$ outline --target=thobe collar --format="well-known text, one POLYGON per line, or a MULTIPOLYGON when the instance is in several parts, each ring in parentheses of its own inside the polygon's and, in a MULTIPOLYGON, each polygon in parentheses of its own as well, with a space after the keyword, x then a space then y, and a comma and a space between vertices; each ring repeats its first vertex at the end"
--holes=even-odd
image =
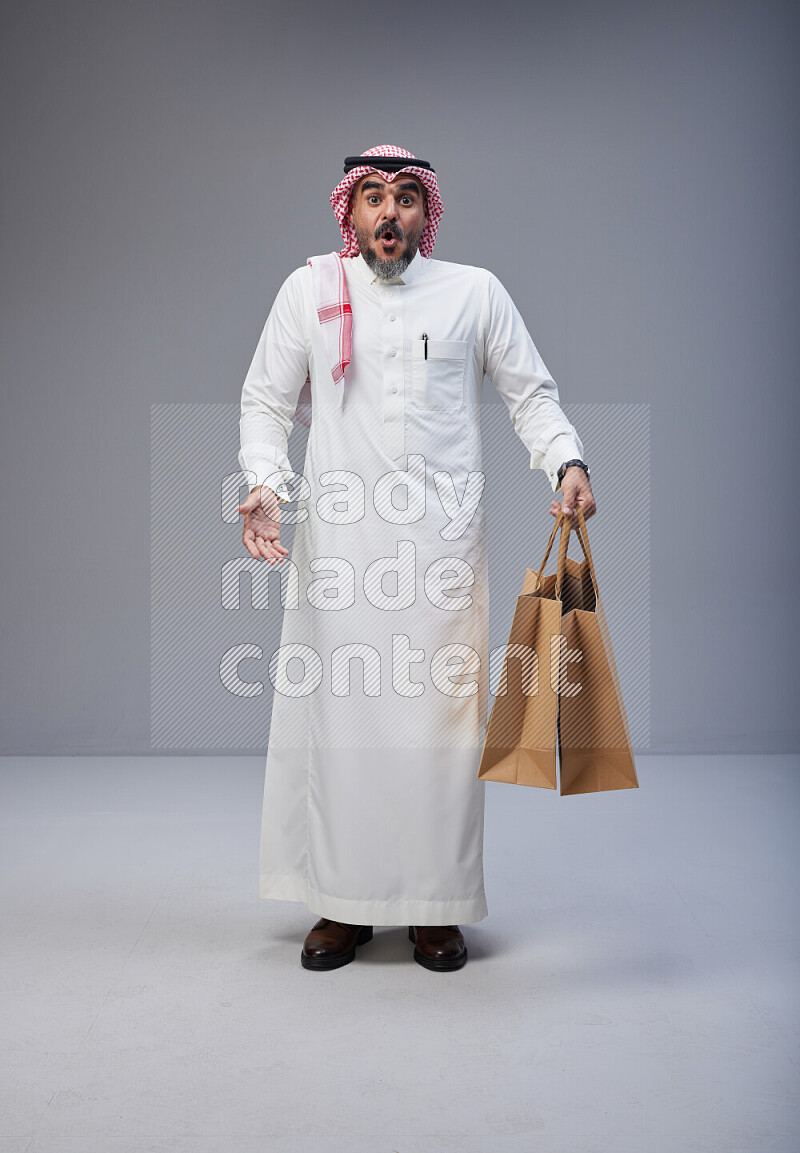
POLYGON ((365 282, 377 288, 401 285, 409 285, 415 283, 424 272, 424 267, 428 262, 418 251, 415 255, 402 275, 388 280, 381 279, 374 273, 361 254, 352 258, 352 267, 365 282))

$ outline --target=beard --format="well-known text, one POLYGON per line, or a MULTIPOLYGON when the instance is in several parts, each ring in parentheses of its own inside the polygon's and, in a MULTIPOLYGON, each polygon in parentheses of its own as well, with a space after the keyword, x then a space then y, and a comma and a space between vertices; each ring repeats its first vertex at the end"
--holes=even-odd
POLYGON ((415 235, 410 234, 405 237, 406 243, 401 253, 389 259, 383 259, 372 246, 372 242, 388 232, 399 241, 404 240, 404 233, 398 224, 392 222, 382 226, 373 234, 363 229, 355 229, 361 255, 370 268, 380 279, 389 280, 401 276, 408 266, 418 250, 422 229, 415 235))

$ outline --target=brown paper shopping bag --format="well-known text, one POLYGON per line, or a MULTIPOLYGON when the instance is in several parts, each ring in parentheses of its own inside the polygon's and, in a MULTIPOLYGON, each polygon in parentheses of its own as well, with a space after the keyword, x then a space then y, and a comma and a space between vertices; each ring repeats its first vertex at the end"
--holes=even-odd
POLYGON ((478 778, 556 789, 556 748, 558 752, 560 794, 638 787, 627 722, 613 652, 600 598, 582 510, 578 505, 576 533, 585 555, 580 564, 567 556, 571 521, 559 513, 538 572, 528 569, 517 604, 497 692, 489 720, 478 774, 478 778), (544 577, 544 571, 559 526, 561 530, 556 574, 544 577))
POLYGON ((562 604, 555 587, 560 589, 565 569, 568 534, 562 530, 556 575, 542 577, 561 520, 569 520, 560 513, 553 528, 539 571, 527 569, 517 602, 497 691, 488 722, 478 774, 479 779, 490 780, 556 789, 556 764, 558 697, 555 690, 559 673, 562 604), (551 646, 555 653, 555 683, 551 683, 551 646))
MULTIPOLYGON (((580 564, 567 556, 562 587, 561 646, 558 689, 559 711, 559 782, 561 795, 638 787, 629 728, 609 632, 601 600, 582 509, 577 505, 575 532, 584 554, 580 564)), ((561 534, 569 533, 569 524, 561 534)))

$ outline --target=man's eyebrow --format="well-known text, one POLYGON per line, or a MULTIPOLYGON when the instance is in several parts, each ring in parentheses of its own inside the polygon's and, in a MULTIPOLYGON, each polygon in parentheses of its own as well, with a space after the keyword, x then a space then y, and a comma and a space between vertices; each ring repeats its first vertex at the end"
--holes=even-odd
MULTIPOLYGON (((378 191, 383 191, 384 185, 372 180, 367 180, 362 185, 360 191, 363 193, 370 189, 374 189, 378 191)), ((398 191, 413 191, 419 193, 419 187, 414 181, 405 181, 398 186, 398 191)))

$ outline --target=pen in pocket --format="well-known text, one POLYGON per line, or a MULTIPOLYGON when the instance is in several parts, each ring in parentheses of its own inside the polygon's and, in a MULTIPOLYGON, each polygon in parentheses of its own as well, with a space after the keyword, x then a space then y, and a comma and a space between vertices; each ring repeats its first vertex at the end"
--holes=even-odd
POLYGON ((427 360, 428 337, 427 333, 422 333, 422 337, 424 344, 424 359, 427 360))

